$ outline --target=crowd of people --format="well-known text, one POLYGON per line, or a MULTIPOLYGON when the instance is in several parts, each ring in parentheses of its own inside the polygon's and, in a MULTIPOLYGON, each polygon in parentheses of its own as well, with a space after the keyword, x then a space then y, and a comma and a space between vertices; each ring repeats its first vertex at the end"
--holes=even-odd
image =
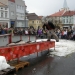
POLYGON ((0 28, 0 35, 7 34, 8 34, 21 35, 34 34, 36 34, 36 30, 33 28, 0 28))
POLYGON ((66 29, 60 30, 59 28, 56 32, 57 36, 62 39, 73 40, 75 40, 75 28, 73 29, 72 29, 68 28, 70 29, 66 29))
MULTIPOLYGON (((14 28, 16 29, 8 28, 10 29, 6 28, 0 28, 0 35, 7 34, 21 35, 26 35, 30 34, 31 35, 35 35, 39 38, 47 38, 47 32, 49 31, 45 31, 43 28, 39 27, 37 30, 33 28, 24 28, 26 29, 20 28, 14 28)), ((75 40, 75 28, 71 29, 70 28, 66 29, 67 28, 62 29, 58 29, 56 27, 54 31, 55 33, 58 37, 60 39, 74 40, 75 40)), ((52 35, 51 38, 54 38, 52 35)))

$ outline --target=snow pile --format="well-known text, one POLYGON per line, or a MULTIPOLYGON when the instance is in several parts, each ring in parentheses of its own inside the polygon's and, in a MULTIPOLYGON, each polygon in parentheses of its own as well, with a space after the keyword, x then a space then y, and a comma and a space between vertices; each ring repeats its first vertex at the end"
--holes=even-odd
POLYGON ((43 40, 41 39, 37 39, 36 42, 41 42, 43 40))
POLYGON ((25 41, 20 40, 22 41, 13 42, 7 45, 8 46, 18 45, 21 44, 25 44, 25 41))
POLYGON ((70 54, 75 52, 75 41, 67 40, 59 40, 59 42, 55 42, 55 51, 53 47, 52 49, 51 47, 50 52, 51 50, 50 55, 62 56, 66 56, 70 54))
POLYGON ((6 69, 10 67, 10 66, 9 63, 8 65, 4 56, 0 56, 0 70, 6 69))
POLYGON ((9 44, 8 45, 8 46, 17 45, 15 43, 11 43, 9 44))
POLYGON ((25 44, 25 41, 21 41, 17 43, 16 44, 16 45, 21 44, 25 44))
MULTIPOLYGON (((37 39, 36 42, 47 41, 47 39, 37 39)), ((51 39, 51 41, 57 41, 55 39, 51 39)))

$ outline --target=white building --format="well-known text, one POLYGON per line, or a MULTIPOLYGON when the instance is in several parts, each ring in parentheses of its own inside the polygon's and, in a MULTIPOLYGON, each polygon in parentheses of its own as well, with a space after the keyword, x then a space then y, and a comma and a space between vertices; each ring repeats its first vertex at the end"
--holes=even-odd
POLYGON ((0 16, 1 20, 0 18, 1 24, 1 25, 5 24, 5 21, 8 26, 8 28, 13 27, 11 28, 18 27, 23 27, 28 26, 24 24, 27 24, 25 20, 26 14, 25 15, 26 10, 25 12, 26 8, 25 3, 23 0, 0 0, 0 4, 1 18, 0 16), (6 15, 6 13, 7 13, 7 14, 6 15))
POLYGON ((75 28, 75 15, 73 15, 73 24, 72 29, 75 28))
POLYGON ((25 15, 26 17, 25 13, 25 8, 26 10, 25 5, 25 4, 23 0, 15 0, 16 6, 16 27, 25 27, 25 15))
POLYGON ((48 20, 52 21, 56 26, 57 23, 60 27, 65 28, 73 28, 73 27, 75 24, 75 11, 73 10, 74 11, 70 10, 68 9, 70 8, 68 8, 66 0, 64 0, 63 8, 57 12, 53 14, 48 16, 48 20))
POLYGON ((9 25, 9 10, 8 6, 2 3, 0 3, 0 26, 5 27, 9 27, 10 23, 9 25))
POLYGON ((62 27, 67 28, 72 28, 72 27, 75 23, 75 11, 69 11, 71 10, 67 11, 62 15, 62 22, 64 26, 62 27))

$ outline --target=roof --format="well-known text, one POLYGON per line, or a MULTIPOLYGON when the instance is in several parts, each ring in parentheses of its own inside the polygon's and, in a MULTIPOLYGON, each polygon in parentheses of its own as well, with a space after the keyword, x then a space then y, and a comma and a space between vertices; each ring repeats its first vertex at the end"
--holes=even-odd
POLYGON ((25 3, 25 7, 28 7, 26 5, 25 3))
POLYGON ((0 6, 6 6, 6 5, 0 2, 0 6))
POLYGON ((0 2, 6 5, 8 5, 8 1, 15 2, 15 0, 0 0, 0 2))
POLYGON ((8 5, 8 0, 0 0, 0 2, 6 5, 8 5))
POLYGON ((42 19, 43 16, 37 16, 41 19, 42 19))
POLYGON ((66 10, 58 10, 60 11, 55 13, 51 15, 49 16, 51 17, 61 17, 65 11, 66 10))
POLYGON ((15 2, 15 0, 14 0, 10 0, 8 1, 15 2))
POLYGON ((29 20, 42 20, 34 13, 29 13, 27 16, 29 20))
POLYGON ((75 11, 69 11, 71 10, 67 11, 61 16, 71 16, 75 15, 75 11))
POLYGON ((50 16, 47 16, 48 19, 50 16))

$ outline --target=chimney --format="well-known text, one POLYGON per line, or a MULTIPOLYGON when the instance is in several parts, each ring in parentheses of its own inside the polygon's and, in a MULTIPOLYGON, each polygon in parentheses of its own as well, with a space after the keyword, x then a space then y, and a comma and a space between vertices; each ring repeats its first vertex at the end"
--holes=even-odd
POLYGON ((70 9, 69 12, 70 14, 70 9))

